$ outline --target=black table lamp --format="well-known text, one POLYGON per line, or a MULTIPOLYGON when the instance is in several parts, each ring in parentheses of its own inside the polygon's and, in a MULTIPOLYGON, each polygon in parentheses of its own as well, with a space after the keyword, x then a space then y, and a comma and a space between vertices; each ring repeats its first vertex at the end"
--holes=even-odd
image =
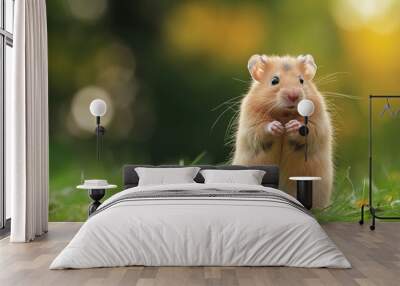
POLYGON ((98 99, 96 99, 91 102, 90 107, 90 111, 92 115, 96 117, 96 127, 95 131, 96 135, 96 146, 97 160, 100 160, 101 145, 102 141, 102 136, 103 136, 105 132, 105 128, 104 127, 100 125, 100 118, 105 115, 105 114, 107 110, 107 106, 104 100, 98 99))
POLYGON ((299 103, 297 107, 298 113, 302 116, 304 117, 304 125, 300 127, 299 131, 300 135, 305 136, 305 160, 307 163, 308 143, 307 139, 309 131, 308 124, 308 118, 313 114, 314 110, 314 105, 312 101, 307 99, 302 99, 299 103))

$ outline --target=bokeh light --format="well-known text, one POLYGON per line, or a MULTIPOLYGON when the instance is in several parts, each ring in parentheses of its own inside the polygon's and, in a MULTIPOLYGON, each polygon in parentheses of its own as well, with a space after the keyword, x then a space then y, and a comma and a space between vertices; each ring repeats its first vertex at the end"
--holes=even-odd
POLYGON ((114 123, 111 131, 114 137, 120 139, 129 136, 134 122, 134 105, 139 84, 135 76, 135 71, 136 65, 134 56, 130 48, 118 41, 114 41, 109 45, 99 50, 95 56, 94 63, 95 70, 97 74, 96 79, 96 84, 109 92, 112 96, 114 109, 116 111, 113 119, 114 123))
POLYGON ((68 0, 69 7, 72 14, 72 15, 78 19, 86 21, 93 21, 97 20, 102 16, 105 14, 108 5, 107 0, 68 0))
POLYGON ((237 63, 243 63, 252 54, 257 52, 261 47, 267 34, 267 24, 268 16, 266 12, 261 13, 256 7, 245 4, 234 6, 227 6, 216 3, 203 2, 190 2, 179 5, 167 18, 165 24, 165 35, 167 43, 176 54, 190 55, 195 56, 203 55, 207 56, 210 62, 237 63))
POLYGON ((355 30, 365 28, 369 29, 377 33, 390 33, 395 31, 398 29, 400 22, 400 1, 394 0, 338 0, 333 2, 333 7, 332 12, 337 23, 340 27, 349 30, 355 30))
MULTIPOLYGON (((400 66, 397 60, 400 47, 400 1, 386 0, 368 0, 362 1, 354 0, 340 1, 333 1, 332 14, 337 24, 341 29, 339 30, 343 48, 347 61, 349 70, 355 77, 352 79, 363 84, 358 84, 360 91, 365 96, 370 93, 381 93, 382 90, 395 90, 398 86, 398 79, 390 74, 398 74, 400 71, 400 66)), ((366 113, 366 106, 364 103, 364 109, 366 113)))

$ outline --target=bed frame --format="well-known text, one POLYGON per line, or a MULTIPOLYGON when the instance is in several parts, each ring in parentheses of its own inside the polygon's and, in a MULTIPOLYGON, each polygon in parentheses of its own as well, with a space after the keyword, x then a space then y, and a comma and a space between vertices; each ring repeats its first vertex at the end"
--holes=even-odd
MULTIPOLYGON (((279 167, 272 165, 249 166, 231 165, 222 165, 218 166, 206 165, 194 165, 197 167, 204 169, 209 169, 232 170, 244 170, 253 169, 266 171, 262 181, 262 185, 267 187, 278 188, 279 184, 279 167)), ((159 166, 145 165, 125 165, 123 168, 123 188, 125 189, 135 187, 138 185, 139 177, 135 170, 136 167, 147 167, 152 168, 152 167, 175 168, 184 167, 186 166, 172 165, 163 165, 159 166)), ((204 179, 200 173, 194 179, 198 183, 204 183, 204 179)))

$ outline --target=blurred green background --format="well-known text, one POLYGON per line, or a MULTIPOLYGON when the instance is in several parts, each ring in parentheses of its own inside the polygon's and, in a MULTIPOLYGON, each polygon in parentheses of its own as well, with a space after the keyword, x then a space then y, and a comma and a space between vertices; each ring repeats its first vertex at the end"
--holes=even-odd
MULTIPOLYGON (((236 110, 225 105, 215 110, 221 103, 244 94, 248 88, 250 79, 246 66, 249 56, 256 53, 284 55, 312 54, 318 66, 316 81, 332 107, 336 137, 335 150, 336 180, 332 204, 329 208, 315 212, 321 221, 357 219, 359 206, 365 202, 368 186, 368 94, 400 94, 400 66, 398 52, 400 48, 400 1, 391 0, 279 1, 222 1, 74 0, 47 1, 49 44, 50 165, 50 221, 84 221, 89 200, 85 191, 75 190, 82 178, 103 178, 122 186, 122 164, 129 163, 164 164, 189 164, 195 160, 199 163, 216 164, 228 162, 232 148, 228 141, 232 131, 229 124, 236 110), (101 162, 96 161, 94 128, 95 120, 89 113, 89 104, 93 98, 103 98, 110 108, 102 122, 107 128, 101 162)), ((374 105, 375 177, 374 190, 379 208, 390 213, 400 212, 400 165, 398 124, 400 124, 400 99, 390 101, 395 115, 378 115, 386 102, 382 101, 374 105)))

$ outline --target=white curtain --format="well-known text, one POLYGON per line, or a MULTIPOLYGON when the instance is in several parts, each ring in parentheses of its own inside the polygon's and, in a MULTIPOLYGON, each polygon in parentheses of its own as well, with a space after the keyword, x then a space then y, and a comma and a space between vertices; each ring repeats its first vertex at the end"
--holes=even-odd
POLYGON ((11 191, 11 231, 10 242, 26 242, 30 241, 46 232, 48 228, 48 73, 46 5, 45 0, 17 0, 15 4, 15 13, 14 52, 13 93, 6 100, 6 185, 11 191))

